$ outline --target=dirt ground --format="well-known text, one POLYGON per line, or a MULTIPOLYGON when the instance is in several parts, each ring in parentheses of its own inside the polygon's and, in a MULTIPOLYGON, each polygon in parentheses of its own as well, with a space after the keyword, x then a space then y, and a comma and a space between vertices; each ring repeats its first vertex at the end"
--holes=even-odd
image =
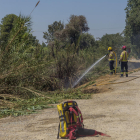
MULTIPOLYGON (((97 136, 99 137, 91 137, 79 138, 79 140, 140 140, 140 78, 134 79, 136 77, 140 77, 140 71, 128 75, 130 76, 121 78, 117 77, 116 81, 112 80, 111 84, 112 83, 127 81, 133 79, 132 81, 118 84, 114 84, 96 87, 102 92, 92 95, 92 99, 84 100, 76 100, 83 115, 85 128, 92 129, 102 132, 111 136, 112 137, 97 136), (104 92, 103 89, 107 89, 104 92)), ((0 119, 0 140, 57 140, 56 138, 58 130, 58 122, 59 124, 58 113, 56 107, 52 109, 46 109, 41 111, 37 114, 33 114, 28 116, 10 117, 0 119)), ((92 84, 88 89, 95 88, 92 84)))

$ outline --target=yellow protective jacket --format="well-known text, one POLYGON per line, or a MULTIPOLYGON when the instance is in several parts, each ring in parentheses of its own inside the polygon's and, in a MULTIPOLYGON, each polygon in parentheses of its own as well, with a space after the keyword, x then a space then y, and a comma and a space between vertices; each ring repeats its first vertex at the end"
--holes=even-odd
POLYGON ((128 54, 125 50, 121 53, 120 57, 120 61, 123 62, 127 62, 128 60, 128 54))
POLYGON ((114 61, 114 52, 112 51, 110 51, 109 56, 109 61, 114 61))

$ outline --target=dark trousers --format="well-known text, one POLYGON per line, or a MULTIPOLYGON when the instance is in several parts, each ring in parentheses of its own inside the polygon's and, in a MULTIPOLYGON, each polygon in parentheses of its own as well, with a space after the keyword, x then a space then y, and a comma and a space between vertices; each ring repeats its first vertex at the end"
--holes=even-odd
POLYGON ((128 76, 128 62, 121 62, 121 75, 125 74, 124 73, 124 69, 125 67, 125 71, 128 76))
POLYGON ((113 73, 115 70, 113 64, 114 66, 114 61, 109 61, 110 71, 110 73, 114 74, 113 73))

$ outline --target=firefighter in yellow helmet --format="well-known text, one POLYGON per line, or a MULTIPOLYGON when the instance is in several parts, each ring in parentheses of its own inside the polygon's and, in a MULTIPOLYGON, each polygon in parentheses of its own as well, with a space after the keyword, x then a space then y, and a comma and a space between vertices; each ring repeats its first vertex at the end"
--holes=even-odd
POLYGON ((121 77, 123 77, 124 71, 124 67, 126 72, 126 77, 128 77, 128 63, 127 65, 128 61, 128 54, 126 50, 126 46, 123 46, 122 49, 123 51, 120 56, 119 65, 121 61, 121 77))
POLYGON ((108 50, 109 52, 108 56, 110 69, 110 75, 114 75, 112 74, 115 73, 115 69, 113 65, 114 65, 114 53, 111 46, 110 48, 109 46, 108 50))

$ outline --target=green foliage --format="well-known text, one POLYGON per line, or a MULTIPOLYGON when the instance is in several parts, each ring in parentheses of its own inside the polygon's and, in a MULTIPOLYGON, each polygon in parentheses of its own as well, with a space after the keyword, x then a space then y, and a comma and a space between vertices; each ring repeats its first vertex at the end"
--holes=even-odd
POLYGON ((93 36, 91 34, 87 33, 82 33, 84 34, 81 34, 80 42, 79 47, 80 45, 80 49, 85 49, 95 46, 95 40, 93 36))
POLYGON ((8 14, 10 15, 7 15, 3 18, 2 18, 0 26, 0 45, 2 50, 5 48, 2 46, 6 45, 9 37, 9 35, 12 29, 13 29, 14 23, 16 23, 16 21, 15 21, 18 17, 17 16, 13 14, 8 14))
POLYGON ((55 100, 49 100, 47 99, 46 101, 46 98, 32 98, 34 99, 27 100, 17 101, 17 104, 13 107, 15 108, 8 108, 0 109, 0 117, 12 116, 16 116, 27 115, 34 113, 37 113, 36 110, 40 110, 46 108, 48 108, 53 107, 47 104, 52 104, 56 103, 55 100))
POLYGON ((103 37, 97 42, 95 43, 97 43, 96 47, 98 44, 98 52, 100 52, 102 54, 106 52, 107 54, 108 52, 108 47, 112 47, 114 52, 116 53, 118 60, 119 60, 121 52, 122 52, 122 47, 123 45, 127 46, 127 49, 128 51, 130 47, 131 49, 131 45, 129 41, 128 39, 127 41, 127 38, 123 36, 123 33, 119 34, 121 33, 117 33, 115 34, 109 34, 103 35, 103 37))
POLYGON ((68 43, 73 44, 74 42, 75 46, 77 45, 77 41, 79 38, 81 34, 82 33, 87 32, 89 29, 86 19, 83 15, 78 16, 74 15, 71 15, 69 19, 69 23, 67 25, 66 23, 65 29, 61 30, 62 31, 57 31, 55 34, 56 38, 64 42, 70 42, 68 43))
POLYGON ((120 48, 124 45, 125 41, 124 43, 124 36, 123 38, 122 34, 117 33, 115 34, 109 34, 103 35, 103 37, 101 39, 101 45, 103 45, 107 47, 104 49, 108 50, 108 47, 112 47, 114 51, 119 50, 117 49, 122 49, 120 48))
POLYGON ((43 41, 42 43, 42 47, 47 47, 47 46, 43 41))
POLYGON ((52 97, 57 100, 61 100, 60 101, 63 99, 87 99, 91 98, 91 95, 95 93, 93 92, 89 93, 85 93, 83 92, 83 88, 81 88, 73 89, 75 88, 71 89, 73 88, 69 88, 66 90, 67 89, 57 90, 52 93, 51 92, 51 97, 52 97))
POLYGON ((63 23, 60 22, 62 21, 57 22, 56 20, 53 24, 49 25, 48 26, 48 32, 42 32, 44 33, 43 38, 47 40, 47 44, 48 43, 52 41, 54 41, 55 38, 54 33, 57 31, 62 31, 60 30, 64 29, 64 27, 63 23))
POLYGON ((82 32, 87 32, 89 29, 87 22, 86 17, 85 17, 82 15, 77 16, 75 15, 71 15, 69 19, 70 20, 68 24, 67 23, 66 28, 70 26, 74 27, 77 31, 82 32))
POLYGON ((9 34, 9 36, 7 40, 7 44, 3 46, 3 49, 1 49, 1 69, 2 71, 6 69, 11 69, 11 66, 14 67, 22 63, 26 60, 31 56, 34 49, 35 48, 32 48, 32 45, 39 45, 39 43, 36 43, 37 41, 35 37, 34 37, 30 34, 31 26, 31 19, 30 17, 26 17, 21 15, 18 15, 20 16, 16 18, 13 24, 13 26, 9 34), (28 53, 29 51, 30 53, 30 54, 28 53), (30 49, 31 47, 32 49, 30 49))
POLYGON ((17 116, 26 115, 34 113, 37 113, 37 110, 40 110, 46 108, 50 108, 54 106, 52 105, 58 103, 64 99, 89 99, 94 92, 90 93, 83 93, 82 89, 69 89, 67 90, 56 91, 49 93, 45 93, 44 96, 41 92, 42 96, 43 97, 36 97, 28 99, 24 98, 21 99, 11 100, 12 103, 14 103, 14 106, 10 107, 7 106, 6 108, 0 108, 0 119, 1 117, 12 116, 17 116))
POLYGON ((140 58, 140 39, 139 41, 140 35, 140 9, 139 11, 140 5, 140 0, 128 0, 126 10, 125 8, 126 14, 126 20, 125 35, 127 38, 127 40, 131 41, 131 46, 132 52, 138 57, 136 58, 140 58))

